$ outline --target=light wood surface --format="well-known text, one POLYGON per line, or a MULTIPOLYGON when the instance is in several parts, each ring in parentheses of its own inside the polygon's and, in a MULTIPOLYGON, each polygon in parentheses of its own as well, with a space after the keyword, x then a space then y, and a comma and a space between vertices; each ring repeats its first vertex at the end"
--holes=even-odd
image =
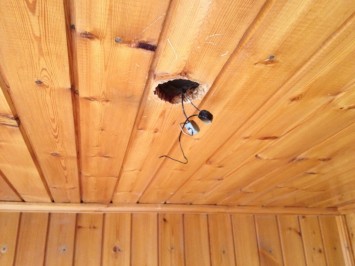
POLYGON ((107 205, 103 204, 64 204, 54 203, 50 204, 42 203, 28 203, 6 202, 2 202, 0 205, 0 211, 35 212, 52 212, 56 213, 60 212, 73 213, 106 213, 104 212, 114 213, 135 212, 140 213, 144 212, 177 213, 181 214, 186 213, 233 213, 256 214, 304 214, 327 215, 334 215, 339 214, 336 208, 306 208, 284 207, 258 207, 238 206, 240 207, 224 206, 198 205, 186 205, 164 204, 123 204, 115 205, 111 204, 107 205))
MULTIPOLYGON (((0 49, 1 73, 7 83, 7 88, 22 125, 37 159, 43 174, 53 198, 57 202, 80 202, 75 132, 74 128, 72 98, 66 33, 63 1, 57 0, 53 1, 2 1, 0 8, 0 49)), ((26 185, 35 189, 44 185, 38 181, 26 185)), ((26 175, 18 173, 16 177, 24 181, 29 179, 26 175)), ((23 151, 19 151, 16 156, 28 156, 27 148, 23 151)), ((18 166, 26 170, 28 163, 20 161, 18 166)), ((43 199, 38 198, 30 201, 48 201, 42 192, 43 199)), ((23 139, 16 140, 23 148, 23 139)), ((27 169, 32 170, 31 162, 27 169)), ((16 141, 11 141, 13 145, 16 141)))
POLYGON ((141 214, 132 214, 132 238, 131 261, 131 265, 138 266, 142 265, 151 266, 158 265, 158 230, 157 213, 143 213, 141 214))
POLYGON ((82 214, 12 213, 0 213, 0 265, 48 265, 177 265, 304 265, 305 253, 308 265, 341 265, 354 265, 351 246, 354 242, 353 225, 353 215, 321 216, 274 215, 226 214, 176 214, 147 212, 140 214, 127 212, 118 214, 107 213, 103 214, 82 214), (292 246, 292 261, 289 253, 292 246))
POLYGON ((15 256, 17 238, 20 218, 21 213, 0 213, 0 265, 13 265, 15 256))
MULTIPOLYGON (((36 203, 58 203, 89 204, 78 211, 121 211, 134 204, 151 211, 160 204, 173 204, 172 209, 182 205, 204 205, 195 209, 199 213, 210 210, 208 205, 221 205, 217 212, 231 211, 226 206, 247 206, 235 212, 278 213, 301 214, 317 214, 321 210, 328 214, 336 208, 349 209, 355 200, 354 170, 355 78, 355 2, 351 0, 334 1, 324 0, 234 0, 149 0, 145 1, 115 0, 15 1, 3 0, 0 10, 0 202, 21 201, 36 203), (182 164, 159 156, 166 154, 178 159, 182 158, 178 140, 179 124, 185 120, 180 103, 173 105, 158 98, 154 93, 158 84, 175 79, 188 79, 199 83, 199 97, 194 102, 199 108, 209 110, 214 116, 213 122, 207 125, 196 119, 201 131, 193 137, 182 135, 182 145, 190 162, 182 164), (115 208, 111 204, 131 204, 115 208), (265 211, 264 206, 273 207, 265 211)), ((127 263, 124 253, 106 254, 104 259, 127 263)), ((185 106, 188 114, 198 114, 197 110, 187 100, 185 106)), ((58 205, 54 211, 65 208, 75 211, 76 205, 58 205)), ((49 205, 38 205, 39 210, 48 211, 49 205)), ((282 253, 285 264, 288 254, 282 253)), ((170 258, 157 255, 158 260, 170 258)), ((32 204, 28 208, 36 211, 32 204)))
POLYGON ((30 266, 43 265, 45 256, 46 245, 47 231, 49 215, 46 213, 22 213, 21 216, 18 232, 16 251, 16 255, 14 265, 26 265, 30 266))
POLYGON ((74 254, 74 249, 76 226, 76 214, 56 213, 50 215, 50 219, 49 223, 47 240, 46 245, 46 256, 45 265, 69 265, 73 262, 74 254))
POLYGON ((78 214, 77 218, 76 229, 76 233, 74 263, 76 265, 100 265, 101 261, 102 251, 101 253, 102 248, 103 228, 103 214, 78 214))
POLYGON ((125 213, 120 214, 106 214, 105 216, 104 233, 102 261, 102 265, 130 265, 131 243, 131 214, 125 213))
POLYGON ((314 216, 306 217, 308 216, 301 216, 300 219, 300 223, 303 236, 303 241, 304 245, 307 265, 327 265, 326 262, 324 246, 320 228, 318 217, 314 216))
POLYGON ((185 265, 184 252, 184 232, 183 215, 179 214, 159 214, 159 261, 159 265, 183 266, 185 265))

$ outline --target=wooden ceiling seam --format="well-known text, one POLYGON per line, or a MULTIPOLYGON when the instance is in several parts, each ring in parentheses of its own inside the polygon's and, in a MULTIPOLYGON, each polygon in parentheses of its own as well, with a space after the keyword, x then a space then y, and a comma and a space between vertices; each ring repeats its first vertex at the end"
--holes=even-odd
MULTIPOLYGON (((231 59, 235 54, 239 53, 247 41, 251 38, 252 38, 254 32, 257 28, 260 22, 267 13, 267 12, 271 7, 271 3, 270 1, 266 1, 259 11, 257 15, 251 23, 249 27, 247 28, 238 44, 235 49, 231 54, 228 60, 223 66, 220 71, 220 73, 222 73, 227 67, 229 63, 230 65, 231 59)), ((221 75, 219 74, 211 85, 211 88, 203 98, 200 103, 198 107, 201 109, 207 97, 211 97, 210 96, 212 89, 214 83, 219 81, 218 80, 220 76, 221 75)), ((170 197, 171 197, 182 187, 190 180, 186 178, 186 182, 182 183, 170 197)), ((173 150, 176 145, 177 145, 178 141, 176 140, 171 146, 168 153, 169 155, 173 150)), ((142 192, 141 195, 143 195, 145 191, 150 185, 153 181, 154 177, 150 180, 150 182, 142 192)), ((156 171, 156 172, 153 176, 155 176, 155 174, 160 171, 160 170, 163 166, 164 162, 162 162, 160 166, 156 171)), ((166 201, 166 203, 169 199, 169 197, 166 201)), ((225 141, 227 142, 229 138, 225 141)), ((196 172, 198 171, 197 169, 196 172)))
POLYGON ((7 185, 8 186, 9 186, 12 191, 20 200, 20 201, 24 202, 25 201, 20 194, 11 183, 0 169, 0 178, 4 180, 4 181, 7 185))
MULTIPOLYGON (((150 92, 150 85, 154 78, 154 69, 157 63, 157 56, 158 52, 155 51, 148 73, 148 77, 146 81, 141 99, 139 104, 138 109, 133 126, 131 130, 130 136, 125 153, 122 164, 120 168, 119 174, 112 193, 110 203, 113 203, 113 199, 117 189, 125 163, 126 162, 128 153, 131 152, 131 145, 137 131, 135 130, 138 128, 140 120, 144 113, 144 108, 145 104, 148 99, 148 96, 150 92)), ((171 2, 175 0, 168 0, 170 1, 167 9, 165 18, 164 19, 157 43, 157 50, 159 50, 163 31, 166 26, 166 23, 172 8, 171 2)))
MULTIPOLYGON (((21 119, 16 110, 16 108, 12 99, 10 86, 6 80, 3 74, 2 69, 0 64, 0 89, 5 97, 6 100, 10 108, 12 113, 16 120, 17 125, 27 148, 40 177, 46 191, 52 202, 54 201, 50 191, 49 187, 38 160, 37 156, 29 138, 27 134, 25 129, 21 123, 21 119)), ((21 200, 25 201, 24 199, 11 183, 5 175, 0 169, 1 174, 5 182, 10 186, 13 191, 21 200)))
POLYGON ((67 39, 69 69, 69 73, 71 86, 71 90, 73 110, 73 114, 75 134, 76 151, 77 155, 78 175, 80 202, 82 203, 83 194, 82 187, 83 186, 82 181, 80 177, 81 168, 80 139, 80 127, 79 123, 80 119, 80 106, 79 104, 77 83, 78 79, 77 67, 76 46, 75 48, 76 43, 74 40, 75 36, 73 36, 73 26, 75 29, 75 25, 72 22, 72 13, 75 9, 73 7, 74 4, 72 0, 63 0, 64 13, 65 17, 66 27, 65 27, 67 39))
POLYGON ((11 95, 17 111, 22 119, 22 123, 31 141, 32 147, 36 154, 53 199, 57 201, 78 201, 79 197, 77 182, 77 165, 73 159, 76 155, 76 149, 71 145, 73 140, 72 135, 73 131, 71 103, 66 100, 71 98, 70 83, 68 75, 68 56, 63 5, 63 1, 55 1, 51 2, 39 1, 29 5, 24 2, 11 2, 7 1, 2 4, 1 12, 7 12, 2 16, 1 29, 5 37, 2 41, 1 51, 2 61, 2 72, 6 77, 11 88, 11 95), (31 108, 30 99, 37 104, 35 108, 31 108), (4 26, 14 24, 18 26, 9 28, 4 26), (11 57, 17 55, 19 59, 11 57))
MULTIPOLYGON (((267 13, 267 12, 271 7, 271 1, 265 1, 261 8, 256 16, 247 28, 241 38, 233 52, 230 55, 226 63, 222 67, 219 73, 211 84, 210 83, 211 88, 203 98, 198 105, 199 108, 202 108, 207 97, 211 97, 210 95, 212 91, 213 85, 217 82, 219 78, 221 73, 226 69, 232 58, 234 54, 239 53, 245 43, 252 37, 254 32, 257 28, 260 22, 267 13)), ((161 169, 165 163, 166 159, 162 159, 160 164, 152 175, 152 177, 140 194, 137 202, 139 203, 139 200, 149 187, 154 181, 156 175, 161 169)), ((167 154, 171 154, 172 151, 179 141, 175 140, 169 147, 167 154)))
MULTIPOLYGON (((339 35, 342 30, 343 29, 347 27, 353 22, 354 14, 345 20, 345 21, 339 28, 328 37, 326 42, 322 43, 321 48, 311 55, 309 59, 306 60, 306 63, 301 66, 301 68, 297 69, 296 73, 289 79, 291 79, 298 76, 298 73, 300 73, 309 65, 313 58, 317 57, 316 55, 320 54, 323 51, 324 47, 327 47, 329 43, 330 43, 339 35)), ((232 138, 235 133, 234 133, 230 135, 230 138, 225 141, 226 144, 228 140, 232 138)), ((279 88, 280 91, 284 84, 279 88)), ((286 83, 290 82, 289 81, 288 79, 285 83, 286 83)), ((274 95, 276 95, 278 91, 276 91, 274 95)), ((260 110, 257 110, 254 114, 258 112, 260 110)), ((190 178, 185 181, 190 181, 190 178)), ((194 172, 196 173, 199 169, 198 169, 194 172)), ((248 123, 247 119, 245 123, 248 123)), ((214 189, 218 189, 215 186, 214 189)), ((238 129, 236 132, 240 131, 238 129)), ((218 149, 215 151, 218 151, 219 147, 218 149)), ((252 157, 253 156, 249 157, 252 158, 252 157)), ((247 161, 247 160, 248 159, 244 160, 247 161)), ((243 164, 240 165, 243 166, 243 164)), ((176 192, 178 191, 177 189, 176 192)))

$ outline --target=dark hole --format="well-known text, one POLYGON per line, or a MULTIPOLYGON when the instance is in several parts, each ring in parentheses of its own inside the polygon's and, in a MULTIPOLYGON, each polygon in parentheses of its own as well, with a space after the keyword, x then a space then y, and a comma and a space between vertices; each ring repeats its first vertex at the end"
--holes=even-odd
POLYGON ((155 51, 157 47, 158 46, 150 44, 143 42, 139 42, 137 46, 137 48, 143 49, 151 51, 155 51))
POLYGON ((174 104, 177 103, 181 103, 181 98, 183 92, 185 97, 187 101, 187 99, 193 100, 196 96, 197 88, 199 87, 199 83, 188 80, 182 79, 176 79, 158 85, 155 90, 154 92, 159 98, 163 100, 174 104))

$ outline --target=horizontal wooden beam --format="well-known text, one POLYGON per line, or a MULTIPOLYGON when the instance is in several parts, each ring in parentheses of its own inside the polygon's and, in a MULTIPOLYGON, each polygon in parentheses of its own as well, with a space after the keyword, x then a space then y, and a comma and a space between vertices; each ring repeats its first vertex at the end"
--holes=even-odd
POLYGON ((338 208, 339 213, 344 214, 346 214, 355 213, 355 203, 350 203, 352 204, 348 204, 338 208))
POLYGON ((340 214, 336 208, 310 208, 288 207, 265 207, 243 206, 234 207, 230 206, 202 205, 187 205, 165 204, 121 204, 117 205, 111 204, 87 204, 57 203, 41 203, 7 202, 0 202, 0 212, 45 212, 68 213, 115 213, 138 212, 178 213, 228 213, 263 214, 285 214, 308 215, 335 215, 340 214))

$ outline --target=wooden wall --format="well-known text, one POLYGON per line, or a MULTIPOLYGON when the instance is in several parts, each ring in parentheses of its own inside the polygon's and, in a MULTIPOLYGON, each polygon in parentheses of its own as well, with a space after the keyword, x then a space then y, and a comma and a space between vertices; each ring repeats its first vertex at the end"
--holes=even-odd
POLYGON ((321 216, 226 214, 182 214, 172 213, 168 214, 146 213, 95 214, 27 213, 0 213, 0 265, 74 265, 163 265, 218 265, 251 265, 354 265, 351 249, 355 248, 355 215, 341 216, 325 215, 321 216))

